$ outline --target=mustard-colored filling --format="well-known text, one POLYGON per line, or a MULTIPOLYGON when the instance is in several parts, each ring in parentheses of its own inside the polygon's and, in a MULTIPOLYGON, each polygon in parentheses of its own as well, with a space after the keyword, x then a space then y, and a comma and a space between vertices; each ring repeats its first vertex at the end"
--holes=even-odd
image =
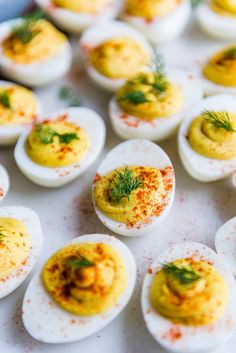
POLYGON ((52 0, 53 4, 58 7, 66 9, 74 12, 92 14, 90 15, 96 14, 100 12, 109 4, 109 0, 94 0, 90 1, 86 0, 52 0))
POLYGON ((109 39, 99 45, 91 51, 89 58, 91 65, 100 73, 108 78, 115 79, 130 78, 138 72, 142 71, 147 65, 150 59, 149 56, 141 46, 134 40, 130 38, 122 37, 115 37, 110 39, 109 39))
POLYGON ((126 13, 132 16, 142 17, 148 20, 150 20, 156 17, 160 17, 168 15, 170 13, 175 10, 177 6, 181 3, 182 0, 138 0, 140 1, 134 0, 127 0, 126 3, 126 13))
POLYGON ((75 314, 87 316, 95 315, 106 311, 115 306, 120 298, 126 287, 128 278, 127 271, 123 260, 119 253, 111 246, 103 243, 82 243, 80 244, 72 244, 60 250, 51 257, 45 265, 42 274, 42 278, 44 286, 55 301, 64 309, 75 314), (81 260, 81 256, 93 265, 81 268, 81 261, 78 266, 73 266, 73 262, 78 264, 81 260))
POLYGON ((205 261, 195 261, 190 258, 176 260, 172 264, 180 268, 185 268, 196 273, 199 277, 199 279, 190 283, 186 284, 181 283, 173 274, 168 273, 162 269, 156 273, 151 285, 150 292, 150 298, 152 305, 157 312, 161 315, 175 323, 183 325, 198 326, 206 325, 218 321, 224 313, 228 300, 228 286, 222 275, 211 265, 205 261))
POLYGON ((235 0, 212 0, 210 4, 211 8, 217 13, 223 16, 231 17, 235 17, 236 15, 236 4, 235 0))

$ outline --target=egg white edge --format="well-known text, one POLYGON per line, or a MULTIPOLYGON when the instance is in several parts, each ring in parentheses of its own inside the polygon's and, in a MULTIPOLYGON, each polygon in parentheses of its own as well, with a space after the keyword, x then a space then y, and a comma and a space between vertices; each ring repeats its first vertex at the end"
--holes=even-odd
POLYGON ((2 202, 8 192, 8 191, 10 187, 10 182, 8 173, 4 166, 3 167, 0 163, 0 202, 2 202))

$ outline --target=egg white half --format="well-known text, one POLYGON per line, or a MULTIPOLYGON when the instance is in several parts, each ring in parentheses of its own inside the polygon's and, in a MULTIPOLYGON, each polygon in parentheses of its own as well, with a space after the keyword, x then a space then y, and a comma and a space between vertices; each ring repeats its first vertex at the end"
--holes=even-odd
MULTIPOLYGON (((27 125, 7 125, 3 126, 0 126, 0 145, 2 146, 6 146, 10 145, 15 144, 19 136, 25 127, 27 125)), ((0 80, 0 87, 18 86, 14 82, 0 80)), ((37 106, 37 108, 36 115, 41 114, 42 110, 41 104, 38 98, 34 92, 34 97, 36 98, 37 106)))
POLYGON ((234 217, 221 226, 217 232, 215 238, 215 246, 218 254, 220 254, 229 265, 235 276, 236 276, 236 217, 234 217))
POLYGON ((219 39, 223 39, 234 40, 236 39, 236 18, 224 16, 219 14, 212 10, 207 1, 199 5, 196 10, 196 18, 198 23, 203 30, 207 34, 219 39))
POLYGON ((219 160, 206 157, 193 150, 187 139, 188 131, 192 121, 205 110, 224 111, 236 113, 236 96, 232 95, 221 94, 209 97, 202 100, 183 122, 180 128, 178 138, 178 147, 181 160, 187 172, 195 179, 202 182, 209 182, 222 179, 232 174, 236 169, 236 159, 226 160, 219 160))
POLYGON ((166 177, 172 180, 172 188, 166 197, 163 201, 163 205, 165 205, 161 214, 157 217, 152 217, 149 222, 138 222, 135 226, 130 227, 123 223, 114 221, 104 214, 95 204, 95 200, 93 199, 94 207, 97 215, 103 224, 109 229, 118 234, 131 237, 145 235, 163 221, 170 211, 174 200, 175 190, 175 178, 173 174, 173 166, 168 156, 162 148, 150 141, 142 139, 133 139, 122 143, 113 148, 105 157, 101 163, 96 173, 95 180, 97 176, 103 176, 115 169, 120 167, 132 165, 137 166, 145 166, 157 168, 163 170, 168 167, 171 169, 169 174, 166 177))
POLYGON ((41 278, 41 273, 42 269, 36 274, 30 283, 26 291, 23 302, 22 315, 24 325, 29 334, 37 340, 48 343, 63 343, 77 341, 93 334, 107 325, 123 310, 129 301, 133 292, 136 280, 136 265, 132 254, 125 244, 114 237, 102 234, 90 234, 75 238, 71 242, 66 245, 78 243, 104 243, 110 245, 122 256, 127 270, 128 278, 127 285, 125 290, 114 307, 103 313, 92 316, 80 316, 72 314, 63 309, 57 304, 53 300, 44 288, 41 278))
POLYGON ((228 340, 232 334, 234 330, 236 322, 236 305, 235 301, 236 291, 236 284, 232 272, 222 258, 211 249, 204 245, 199 243, 189 242, 178 244, 170 248, 162 254, 158 256, 157 260, 152 263, 144 278, 141 301, 143 314, 146 326, 154 338, 159 344, 170 352, 179 353, 193 353, 208 352, 217 348, 228 340), (188 257, 192 257, 197 260, 204 260, 213 262, 214 267, 217 269, 227 282, 229 289, 229 298, 225 312, 220 320, 212 324, 198 327, 188 326, 173 323, 169 320, 161 316, 152 306, 150 302, 150 287, 156 272, 160 270, 161 264, 171 262, 175 260, 188 257), (178 339, 171 339, 171 332, 177 332, 178 339))
POLYGON ((103 147, 105 142, 105 125, 103 119, 95 112, 87 108, 78 107, 74 107, 58 111, 46 118, 48 119, 54 120, 63 115, 67 115, 66 120, 81 127, 87 133, 89 140, 89 146, 88 150, 79 162, 66 167, 51 168, 40 165, 31 160, 26 151, 25 146, 28 136, 32 128, 25 128, 18 141, 15 148, 14 154, 17 165, 24 175, 36 184, 47 187, 59 187, 73 180, 87 170, 91 164, 95 162, 103 147))
POLYGON ((177 38, 183 31, 189 19, 191 12, 191 6, 189 0, 183 0, 177 7, 177 8, 170 13, 165 16, 156 18, 152 19, 154 20, 148 21, 142 17, 134 16, 130 15, 124 12, 121 17, 125 21, 132 25, 142 32, 149 40, 155 44, 159 44, 177 38))
POLYGON ((7 172, 5 168, 0 164, 0 203, 3 200, 7 193, 9 189, 10 185, 9 177, 7 172))
MULTIPOLYGON (((47 59, 42 60, 34 63, 28 64, 20 64, 16 63, 8 57, 4 55, 2 46, 0 45, 0 69, 4 75, 8 78, 23 84, 31 86, 38 86, 45 85, 61 77, 67 73, 70 67, 72 59, 72 50, 69 41, 66 41, 62 46, 60 52, 56 55, 47 59)), ((8 36, 11 32, 13 27, 18 24, 23 20, 19 19, 15 19, 13 20, 7 21, 0 24, 0 43, 3 42, 8 36)))
POLYGON ((66 31, 70 32, 74 34, 79 34, 88 27, 92 25, 97 22, 107 21, 112 19, 116 17, 120 11, 122 7, 123 0, 110 0, 109 4, 104 8, 102 12, 98 14, 94 14, 78 13, 64 8, 56 7, 51 0, 36 0, 37 5, 41 7, 54 22, 61 28, 66 31))
POLYGON ((27 231, 29 235, 30 245, 30 252, 28 257, 26 263, 19 268, 13 271, 5 280, 0 282, 0 299, 6 296, 12 292, 26 279, 36 263, 39 257, 42 248, 43 242, 43 235, 39 218, 37 214, 31 209, 20 206, 13 206, 9 207, 0 207, 0 217, 10 217, 15 218, 23 222, 26 227, 27 231))
POLYGON ((181 89, 183 94, 183 105, 180 112, 172 116, 154 119, 150 121, 143 120, 122 111, 115 97, 112 98, 109 105, 109 114, 113 128, 117 135, 122 139, 137 138, 143 138, 155 141, 160 141, 169 137, 174 133, 175 133, 180 123, 184 118, 187 111, 195 105, 203 96, 203 89, 200 80, 193 75, 187 72, 178 70, 170 70, 167 75, 167 76, 171 83, 178 85, 181 89))
POLYGON ((99 86, 104 89, 108 91, 114 92, 124 84, 125 79, 115 79, 109 78, 103 75, 99 72, 90 64, 89 59, 89 54, 92 49, 101 44, 105 41, 114 37, 122 37, 124 36, 135 40, 144 50, 149 56, 151 58, 153 51, 150 44, 148 42, 140 33, 129 25, 125 23, 118 21, 111 21, 102 23, 92 26, 85 31, 82 35, 80 41, 80 48, 85 67, 88 74, 91 79, 99 86))

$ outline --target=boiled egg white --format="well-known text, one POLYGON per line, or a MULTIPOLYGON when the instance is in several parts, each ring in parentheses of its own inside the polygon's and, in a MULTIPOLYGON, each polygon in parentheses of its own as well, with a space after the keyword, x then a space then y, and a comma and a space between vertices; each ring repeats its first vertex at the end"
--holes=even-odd
POLYGON ((95 11, 94 13, 76 12, 66 8, 60 7, 55 5, 52 0, 36 0, 37 5, 41 7, 45 12, 55 23, 57 25, 64 30, 70 32, 74 34, 79 34, 88 27, 95 24, 97 22, 107 21, 117 17, 122 7, 122 0, 108 0, 104 7, 103 11, 97 12, 95 11))
MULTIPOLYGON (((45 85, 61 77, 67 73, 70 67, 72 59, 72 50, 70 44, 67 39, 62 45, 61 49, 57 54, 52 57, 30 63, 19 63, 10 58, 4 54, 3 46, 4 45, 0 44, 0 69, 5 77, 18 82, 25 85, 32 86, 38 86, 45 85)), ((12 33, 12 29, 17 25, 21 24, 25 20, 19 19, 15 19, 4 22, 0 24, 0 43, 3 43, 6 38, 12 33)))
POLYGON ((7 172, 5 168, 1 165, 0 166, 0 203, 3 200, 7 193, 10 185, 9 177, 7 172))
MULTIPOLYGON (((125 37, 134 40, 144 51, 150 59, 153 53, 151 46, 145 38, 136 30, 129 25, 119 21, 111 21, 103 23, 92 26, 85 31, 82 35, 80 41, 80 48, 86 71, 91 79, 93 81, 99 86, 104 89, 108 91, 114 92, 123 85, 126 80, 123 78, 110 78, 106 76, 101 73, 94 67, 90 64, 89 56, 92 50, 106 41, 115 37, 125 37)), ((143 64, 148 66, 148 62, 143 64)))
POLYGON ((117 135, 122 139, 137 138, 143 138, 155 141, 160 141, 169 137, 174 133, 175 133, 180 123, 184 118, 187 111, 193 107, 203 96, 203 92, 202 85, 199 79, 193 75, 187 72, 178 70, 170 70, 167 73, 167 77, 170 82, 180 87, 183 95, 183 105, 180 111, 172 116, 153 119, 149 121, 137 117, 123 111, 119 105, 115 96, 111 100, 109 104, 109 114, 113 128, 117 135))
POLYGON ((140 139, 133 139, 122 143, 113 148, 105 157, 101 163, 94 178, 93 191, 96 185, 96 183, 101 177, 114 170, 120 167, 131 166, 143 166, 156 168, 161 171, 164 184, 164 194, 159 204, 157 205, 158 215, 151 216, 144 220, 131 225, 119 222, 113 220, 103 213, 101 209, 97 206, 93 194, 93 203, 97 215, 103 224, 112 231, 118 234, 131 237, 139 236, 147 234, 161 223, 169 213, 174 200, 175 188, 175 178, 172 164, 168 156, 161 147, 148 140, 140 139))
POLYGON ((190 1, 186 0, 182 0, 177 4, 175 9, 165 15, 148 19, 140 16, 136 16, 129 14, 125 7, 121 17, 123 20, 137 28, 142 33, 152 42, 156 44, 162 43, 177 38, 183 31, 190 17, 191 11, 191 6, 190 1))
POLYGON ((221 39, 234 40, 236 39, 236 25, 235 16, 228 16, 217 12, 212 9, 210 5, 210 1, 204 1, 196 8, 196 18, 198 23, 203 30, 205 32, 209 35, 213 36, 213 37, 221 39))
MULTIPOLYGON (((16 124, 18 125, 12 124, 7 124, 5 125, 1 125, 0 128, 0 145, 11 145, 15 143, 25 126, 25 124, 16 124)), ((36 120, 37 115, 41 113, 41 105, 38 98, 35 93, 31 92, 33 96, 34 101, 36 101, 37 106, 35 114, 32 118, 30 122, 30 124, 36 120)), ((3 87, 9 88, 7 87, 17 86, 14 82, 0 80, 0 88, 3 87)), ((25 106, 27 106, 27 102, 25 102, 25 106)))
MULTIPOLYGON (((28 136, 30 133, 32 128, 25 128, 18 141, 15 148, 14 154, 17 165, 24 175, 36 184, 47 187, 58 187, 68 183, 76 178, 87 170, 92 163, 94 163, 101 151, 105 142, 105 125, 102 118, 95 112, 87 108, 77 107, 69 108, 54 113, 49 117, 47 116, 46 120, 55 120, 61 117, 64 117, 66 121, 70 122, 78 126, 84 130, 88 137, 89 143, 88 149, 82 158, 78 163, 63 167, 53 168, 40 165, 31 160, 26 151, 25 146, 28 136)), ((42 122, 46 119, 41 118, 38 122, 42 122)))
POLYGON ((221 255, 228 264, 236 277, 236 222, 236 217, 234 217, 221 226, 217 232, 215 238, 215 247, 217 251, 217 253, 221 255))
MULTIPOLYGON (((29 254, 27 258, 22 264, 19 268, 17 268, 4 279, 0 281, 0 299, 6 296, 15 290, 27 277, 33 268, 37 261, 39 257, 42 248, 43 242, 43 235, 39 218, 37 214, 31 209, 20 206, 11 206, 9 207, 0 207, 0 217, 7 218, 14 218, 20 221, 25 225, 27 232, 29 236, 30 250, 29 254)), ((14 237, 14 235, 11 236, 14 237)))
POLYGON ((204 245, 199 243, 189 242, 181 243, 171 247, 159 256, 151 265, 144 278, 141 301, 143 314, 146 325, 149 331, 153 337, 162 347, 171 352, 178 353, 195 353, 212 351, 224 343, 228 341, 234 330, 236 322, 236 307, 235 300, 236 290, 235 281, 232 272, 222 258, 211 249, 204 245), (229 290, 229 296, 225 311, 222 317, 214 323, 202 326, 187 326, 174 323, 160 315, 152 306, 150 300, 150 286, 157 271, 161 268, 162 264, 173 262, 176 259, 192 258, 197 261, 204 260, 213 264, 216 269, 224 278, 227 283, 229 290))
POLYGON ((26 291, 23 302, 22 315, 24 325, 29 334, 37 340, 48 343, 63 343, 76 341, 88 337, 104 327, 117 317, 125 307, 129 301, 133 292, 136 280, 136 265, 132 254, 125 244, 114 237, 102 234, 90 234, 78 237, 74 239, 68 244, 87 243, 102 243, 107 244, 114 248, 120 255, 124 261, 128 276, 125 290, 114 307, 103 313, 92 316, 80 316, 72 314, 62 309, 52 299, 43 286, 41 278, 41 269, 33 278, 26 291))
POLYGON ((236 169, 236 159, 226 160, 219 160, 206 157, 193 150, 188 141, 188 132, 191 122, 204 111, 208 110, 211 111, 224 111, 234 113, 236 113, 236 96, 227 94, 220 94, 214 96, 208 97, 202 100, 195 108, 192 112, 187 115, 180 128, 178 138, 178 147, 181 160, 187 172, 195 179, 204 182, 209 182, 222 179, 232 174, 236 169))

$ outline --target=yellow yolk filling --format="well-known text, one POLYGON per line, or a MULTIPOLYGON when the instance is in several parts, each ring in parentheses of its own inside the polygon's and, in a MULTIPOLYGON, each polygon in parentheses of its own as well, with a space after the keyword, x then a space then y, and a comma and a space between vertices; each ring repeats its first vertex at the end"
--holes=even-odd
POLYGON ((53 0, 53 4, 56 6, 75 12, 81 13, 96 14, 100 12, 109 4, 109 0, 94 0, 90 1, 86 0, 53 0))
POLYGON ((132 16, 142 17, 148 20, 152 19, 156 17, 160 17, 165 16, 174 11, 181 1, 179 0, 138 0, 140 1, 134 0, 127 0, 125 9, 127 14, 131 15, 132 16))
POLYGON ((236 1, 234 0, 212 0, 212 1, 210 4, 211 8, 217 13, 223 16, 234 17, 236 16, 236 1))

